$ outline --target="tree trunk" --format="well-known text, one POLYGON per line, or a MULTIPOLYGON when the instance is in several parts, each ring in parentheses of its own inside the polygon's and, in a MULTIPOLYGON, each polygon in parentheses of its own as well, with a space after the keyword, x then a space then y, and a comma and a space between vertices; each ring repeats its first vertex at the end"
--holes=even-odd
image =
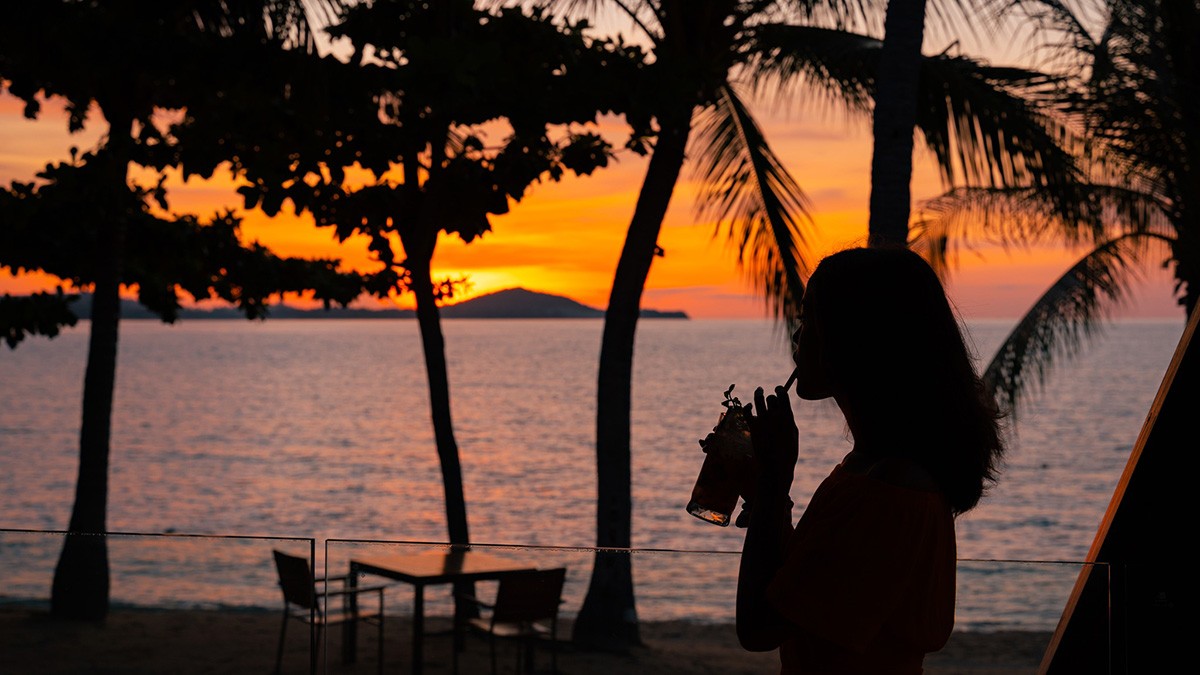
POLYGON ((884 39, 877 73, 873 119, 873 148, 868 238, 870 246, 891 245, 906 245, 911 207, 910 187, 912 171, 913 140, 917 113, 917 96, 920 72, 926 0, 890 0, 887 9, 884 39))
MULTIPOLYGON (((57 618, 76 620, 102 620, 106 616, 109 603, 109 573, 105 533, 112 412, 115 383, 120 312, 119 290, 123 264, 125 221, 119 210, 110 218, 98 224, 99 244, 83 395, 80 440, 80 458, 74 503, 63 548, 54 573, 51 591, 51 614, 57 618)), ((113 190, 126 190, 130 120, 111 123, 109 145, 113 190)))
POLYGON ((106 510, 113 396, 115 381, 119 318, 119 252, 120 224, 108 223, 100 228, 107 250, 99 252, 103 259, 94 290, 87 364, 85 374, 79 464, 75 496, 66 538, 54 574, 51 593, 51 614, 58 618, 69 619, 102 620, 107 614, 109 598, 109 576, 106 543, 106 510))
MULTIPOLYGON (((598 372, 597 451, 598 498, 597 503, 597 548, 630 548, 632 511, 630 429, 632 363, 640 300, 654 255, 661 226, 681 169, 690 128, 691 104, 660 118, 661 131, 647 170, 615 274, 605 318, 598 372)), ((641 643, 636 614, 630 557, 626 553, 597 551, 587 594, 574 627, 573 641, 585 647, 622 650, 641 643)))
MULTIPOLYGON (((411 275, 411 286, 416 298, 416 311, 425 361, 430 397, 431 413, 442 476, 447 524, 450 544, 466 545, 470 542, 461 464, 453 429, 444 339, 440 324, 440 313, 436 304, 430 269, 432 245, 427 255, 422 255, 419 261, 410 256, 406 263, 411 275)), ((468 618, 479 615, 478 608, 472 603, 455 599, 455 623, 460 624, 468 618)), ((454 585, 455 595, 474 595, 474 582, 461 582, 454 585)))
POLYGON ((440 325, 440 314, 436 305, 428 261, 415 261, 409 258, 412 288, 416 299, 416 311, 422 342, 430 396, 431 413, 437 451, 442 474, 449 541, 454 544, 469 544, 469 535, 460 459, 453 430, 444 340, 440 325))
POLYGON ((1200 303, 1200 231, 1186 226, 1176 228, 1177 236, 1171 246, 1174 262, 1174 275, 1180 295, 1179 302, 1185 313, 1185 322, 1200 303))

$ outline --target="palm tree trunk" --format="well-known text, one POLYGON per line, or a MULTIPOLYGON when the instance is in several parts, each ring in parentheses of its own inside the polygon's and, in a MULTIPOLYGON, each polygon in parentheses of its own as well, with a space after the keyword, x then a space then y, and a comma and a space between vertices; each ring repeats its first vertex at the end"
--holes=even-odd
MULTIPOLYGON (((105 533, 112 413, 116 373, 120 304, 119 288, 122 274, 125 224, 120 213, 97 224, 100 246, 93 295, 88 352, 83 394, 80 439, 80 456, 75 495, 67 535, 54 572, 51 591, 51 614, 57 618, 77 620, 101 620, 106 616, 109 603, 109 571, 105 533)), ((131 119, 117 118, 110 126, 109 158, 113 191, 126 190, 131 119)))
MULTIPOLYGON (((690 103, 659 119, 661 130, 647 170, 616 271, 605 318, 598 372, 597 446, 598 497, 597 502, 597 546, 601 548, 628 548, 631 544, 631 522, 632 512, 630 432, 632 361, 642 293, 656 249, 659 232, 681 168, 690 127, 691 107, 690 103)), ((631 562, 627 554, 598 551, 586 596, 574 626, 573 640, 582 646, 618 650, 641 644, 635 606, 631 562)))
POLYGON ((873 121, 874 144, 871 171, 871 185, 868 237, 870 246, 907 244, 911 204, 910 188, 912 169, 913 140, 917 111, 917 96, 920 71, 926 0, 890 0, 887 9, 884 38, 877 75, 873 121))

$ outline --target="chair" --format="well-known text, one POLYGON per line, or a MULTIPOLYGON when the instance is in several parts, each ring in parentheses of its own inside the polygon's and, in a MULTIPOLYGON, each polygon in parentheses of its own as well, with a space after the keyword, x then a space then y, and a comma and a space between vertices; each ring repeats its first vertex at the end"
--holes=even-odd
POLYGON ((284 613, 277 653, 275 673, 280 673, 286 631, 289 619, 295 619, 315 627, 317 642, 311 654, 312 672, 316 672, 322 632, 326 626, 361 620, 378 625, 378 672, 383 673, 384 585, 350 587, 345 585, 350 575, 333 577, 323 580, 315 580, 306 558, 294 556, 275 550, 274 558, 284 599, 284 613), (355 603, 357 609, 351 610, 344 601, 342 611, 322 607, 322 600, 341 595, 344 600, 366 593, 378 593, 377 607, 365 608, 355 603), (344 585, 342 589, 330 590, 327 585, 331 582, 340 582, 344 585), (318 584, 324 584, 324 590, 318 590, 318 584))
MULTIPOLYGON (((523 654, 527 652, 529 660, 527 666, 531 671, 533 659, 533 646, 537 641, 548 638, 550 642, 552 672, 557 673, 557 618, 566 571, 565 568, 525 571, 505 576, 499 582, 495 602, 489 604, 469 595, 461 594, 457 596, 491 611, 490 616, 466 619, 469 627, 488 636, 491 655, 492 674, 496 673, 496 639, 508 639, 520 642, 522 647, 517 650, 517 669, 520 673, 523 654)), ((454 666, 457 670, 457 653, 454 666)))

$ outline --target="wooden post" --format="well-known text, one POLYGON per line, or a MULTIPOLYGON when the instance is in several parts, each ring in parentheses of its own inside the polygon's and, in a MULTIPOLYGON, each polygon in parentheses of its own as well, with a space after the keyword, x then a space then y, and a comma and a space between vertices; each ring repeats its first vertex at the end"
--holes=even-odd
POLYGON ((1195 620, 1195 574, 1188 551, 1200 507, 1196 468, 1200 447, 1200 340, 1196 340, 1200 311, 1193 311, 1086 558, 1089 564, 1081 571, 1038 672, 1048 675, 1075 673, 1140 673, 1171 672, 1180 663, 1193 662, 1195 646, 1190 630, 1195 620))

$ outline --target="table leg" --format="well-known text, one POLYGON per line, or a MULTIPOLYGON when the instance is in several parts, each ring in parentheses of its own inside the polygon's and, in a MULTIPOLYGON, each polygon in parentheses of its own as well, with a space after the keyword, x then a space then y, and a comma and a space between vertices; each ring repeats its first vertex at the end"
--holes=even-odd
POLYGON ((415 590, 413 613, 414 611, 413 622, 412 671, 413 675, 417 675, 422 672, 423 660, 423 645, 424 627, 423 604, 424 584, 414 584, 415 590))
MULTIPOLYGON (((355 663, 356 657, 357 620, 351 620, 343 622, 343 662, 347 664, 355 663)), ((351 561, 349 571, 349 575, 346 581, 346 590, 353 590, 357 585, 359 571, 357 566, 351 561)), ((357 593, 350 592, 345 595, 346 609, 350 616, 357 616, 357 593)))

